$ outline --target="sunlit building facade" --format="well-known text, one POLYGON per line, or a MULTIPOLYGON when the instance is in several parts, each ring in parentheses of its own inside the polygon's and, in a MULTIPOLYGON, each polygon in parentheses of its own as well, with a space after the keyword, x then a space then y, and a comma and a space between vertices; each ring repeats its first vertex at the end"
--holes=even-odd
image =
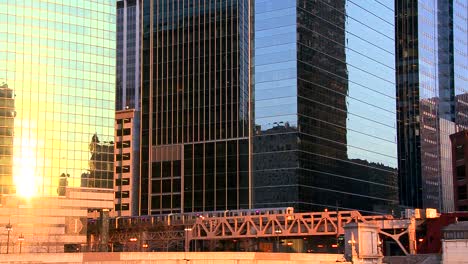
MULTIPOLYGON (((113 146, 114 135, 115 91, 116 5, 114 0, 97 1, 47 0, 28 0, 24 1, 0 1, 0 74, 1 92, 0 157, 2 161, 0 175, 3 193, 15 193, 18 201, 14 208, 23 208, 21 197, 30 197, 32 205, 42 198, 55 205, 38 210, 13 211, 8 208, 12 203, 2 203, 0 210, 2 227, 9 220, 17 232, 24 230, 25 239, 46 236, 48 227, 53 231, 56 241, 62 242, 61 251, 69 233, 63 221, 49 222, 35 232, 33 227, 38 223, 31 220, 36 212, 44 216, 62 217, 75 215, 86 218, 86 210, 91 203, 70 204, 64 200, 78 198, 70 193, 91 193, 90 188, 113 191, 113 146), (11 170, 6 164, 12 160, 11 170), (90 190, 81 192, 80 188, 90 190), (78 189, 73 192, 66 189, 78 189), (14 110, 14 115, 8 113, 14 110)), ((92 208, 100 208, 98 201, 103 196, 95 195, 92 208)), ((11 201, 15 198, 4 198, 11 201)), ((82 236, 74 242, 82 240, 82 236)))
POLYGON ((388 211, 398 204, 396 127, 394 13, 393 1, 368 1, 364 4, 347 1, 248 0, 210 1, 165 1, 143 0, 142 37, 142 125, 141 214, 145 214, 292 206, 303 211, 321 210, 325 208, 356 209, 372 212, 388 211))
POLYGON ((139 119, 139 113, 133 109, 116 111, 114 156, 115 154, 114 172, 115 210, 110 214, 117 216, 129 216, 138 214, 139 198, 139 169, 140 171, 138 155, 140 150, 137 148, 140 136, 138 133, 139 130, 135 130, 135 120, 139 119))

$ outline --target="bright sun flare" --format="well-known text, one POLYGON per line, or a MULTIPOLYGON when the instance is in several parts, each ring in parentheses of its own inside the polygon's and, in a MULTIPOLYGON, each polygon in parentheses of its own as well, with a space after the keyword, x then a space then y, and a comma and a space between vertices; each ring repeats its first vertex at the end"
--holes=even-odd
POLYGON ((34 148, 30 146, 27 142, 23 142, 23 147, 17 158, 15 158, 13 171, 14 175, 14 183, 15 181, 17 195, 27 198, 31 197, 36 195, 36 182, 35 175, 36 161, 35 156, 33 150, 34 148))

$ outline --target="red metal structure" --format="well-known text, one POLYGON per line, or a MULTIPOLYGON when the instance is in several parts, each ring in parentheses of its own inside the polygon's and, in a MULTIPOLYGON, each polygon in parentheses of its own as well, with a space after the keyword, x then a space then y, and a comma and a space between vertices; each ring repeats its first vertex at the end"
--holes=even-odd
POLYGON ((442 229, 447 226, 458 221, 468 221, 468 212, 456 212, 452 213, 445 213, 440 215, 440 217, 431 219, 427 219, 423 226, 422 224, 417 233, 418 247, 418 253, 424 254, 437 253, 441 253, 442 241, 441 243, 442 235, 442 229))

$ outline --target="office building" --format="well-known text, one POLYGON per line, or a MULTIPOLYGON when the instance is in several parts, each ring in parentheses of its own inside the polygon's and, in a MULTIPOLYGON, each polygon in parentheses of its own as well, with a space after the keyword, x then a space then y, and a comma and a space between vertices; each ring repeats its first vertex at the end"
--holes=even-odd
POLYGON ((450 153, 449 135, 457 130, 466 129, 468 112, 466 107, 468 86, 466 78, 467 72, 467 4, 462 1, 396 1, 396 41, 397 79, 398 117, 399 195, 401 204, 408 207, 435 208, 441 211, 453 211, 453 202, 443 198, 453 196, 449 193, 452 175, 446 153, 450 153))
POLYGON ((116 197, 116 209, 115 213, 118 215, 136 215, 138 211, 139 200, 140 150, 140 106, 141 102, 140 89, 140 57, 141 35, 140 31, 141 25, 141 0, 119 0, 117 3, 117 31, 116 98, 116 121, 115 142, 125 141, 129 145, 116 145, 115 159, 116 163, 115 181, 121 183, 127 183, 126 179, 129 179, 128 185, 122 186, 115 185, 116 197), (125 168, 129 171, 121 171, 120 168, 125 168), (127 153, 130 149, 131 153, 127 153))
POLYGON ((140 32, 140 12, 141 8, 140 4, 140 0, 117 0, 117 40, 116 81, 116 110, 134 109, 138 110, 140 105, 140 32))
POLYGON ((146 214, 234 209, 249 207, 249 177, 248 172, 249 154, 248 135, 249 131, 248 104, 249 87, 248 72, 248 22, 246 1, 143 1, 142 100, 141 193, 140 214, 146 214), (149 19, 154 12, 155 18, 149 19))
POLYGON ((135 144, 134 142, 139 140, 139 134, 133 134, 135 126, 134 121, 137 117, 137 112, 133 109, 116 111, 116 116, 115 131, 116 129, 114 154, 115 156, 115 163, 114 186, 115 198, 114 202, 115 206, 115 211, 111 212, 112 215, 119 216, 129 216, 138 214, 139 188, 139 169, 138 159, 134 158, 134 153, 139 151, 139 149, 134 149, 135 144))
POLYGON ((140 214, 145 214, 292 206, 302 211, 321 210, 325 208, 356 209, 372 212, 389 212, 397 203, 397 168, 395 76, 394 3, 372 1, 368 4, 341 1, 245 0, 213 1, 160 1, 144 0, 142 4, 142 146, 141 193, 140 214))
POLYGON ((394 46, 394 8, 391 2, 372 1, 368 3, 337 1, 255 1, 254 42, 255 70, 254 99, 255 132, 253 138, 253 159, 255 202, 260 207, 280 206, 286 204, 305 210, 319 210, 324 208, 358 209, 366 211, 385 211, 397 204, 396 171, 397 166, 396 151, 395 77, 394 46))
POLYGON ((453 193, 454 211, 468 211, 468 174, 466 168, 468 164, 468 131, 464 130, 450 135, 451 142, 452 146, 451 150, 453 158, 452 160, 453 172, 453 193))
MULTIPOLYGON (((114 140, 115 90, 116 5, 114 0, 98 1, 57 1, 1 1, 0 6, 0 74, 1 92, 0 157, 2 161, 0 175, 3 195, 0 210, 0 226, 4 227, 9 221, 13 229, 10 237, 16 239, 22 232, 26 246, 22 252, 45 252, 53 247, 55 251, 65 251, 65 244, 78 244, 86 242, 86 234, 80 230, 85 230, 87 210, 112 208, 113 175, 113 167, 104 143, 109 144, 114 140), (69 229, 73 223, 84 228, 69 229)), ((2 247, 6 246, 7 233, 1 235, 2 247)), ((15 243, 16 251, 19 243, 15 243)))

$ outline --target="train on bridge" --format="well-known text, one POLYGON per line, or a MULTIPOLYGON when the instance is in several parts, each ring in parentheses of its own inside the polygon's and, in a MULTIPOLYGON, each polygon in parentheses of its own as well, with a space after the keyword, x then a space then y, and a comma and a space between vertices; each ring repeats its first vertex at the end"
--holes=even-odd
MULTIPOLYGON (((289 215, 294 214, 294 207, 279 207, 277 208, 263 208, 251 209, 229 210, 208 211, 202 212, 180 213, 164 214, 160 215, 140 216, 119 217, 111 218, 109 225, 111 229, 122 229, 136 227, 162 225, 160 224, 169 225, 191 225, 199 218, 228 217, 240 217, 260 215, 289 215)), ((93 225, 93 220, 89 223, 93 225)))

